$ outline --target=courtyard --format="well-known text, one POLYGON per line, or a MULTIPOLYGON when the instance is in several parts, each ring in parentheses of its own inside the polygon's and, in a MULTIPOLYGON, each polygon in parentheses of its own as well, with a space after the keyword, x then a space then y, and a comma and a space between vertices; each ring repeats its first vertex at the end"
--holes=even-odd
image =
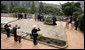
POLYGON ((84 1, 1 1, 1 49, 84 49, 84 1))
MULTIPOLYGON (((83 34, 80 31, 70 30, 70 29, 65 29, 65 22, 63 22, 62 26, 60 27, 60 22, 58 21, 56 23, 58 24, 54 26, 51 26, 51 25, 46 25, 43 22, 36 21, 34 19, 21 19, 10 23, 11 24, 11 28, 16 25, 17 25, 21 27, 22 31, 31 33, 31 30, 33 28, 33 25, 35 25, 36 24, 38 27, 40 27, 41 31, 37 33, 39 33, 42 34, 43 36, 50 37, 50 38, 54 38, 54 39, 56 38, 61 40, 67 41, 68 44, 68 47, 67 47, 69 49, 69 48, 83 48, 84 47, 84 42, 83 41, 84 41, 84 37, 83 34), (58 35, 57 37, 56 35, 58 35), (77 35, 76 34, 77 33, 77 35), (77 36, 79 36, 77 37, 77 36), (61 38, 61 37, 63 37, 61 38), (78 38, 79 37, 79 39, 78 38), (75 40, 75 39, 77 39, 75 40), (71 41, 71 40, 73 40, 71 41), (77 41, 79 41, 77 42, 77 41), (81 46, 79 47, 79 46, 81 46), (80 38, 81 38, 81 39, 80 38), (78 45, 77 45, 78 44, 78 45), (77 45, 77 46, 76 45, 77 45), (74 47, 73 47, 74 46, 74 47)), ((3 49, 4 46, 7 47, 6 45, 3 45, 4 43, 6 43, 6 42, 4 42, 3 43, 1 42, 1 45, 3 49), (2 45, 3 45, 3 46, 2 45)), ((6 18, 11 19, 11 21, 13 21, 10 17, 6 17, 6 18)), ((11 40, 8 41, 10 42, 12 40, 13 41, 13 37, 11 38, 11 40)), ((34 45, 32 43, 29 44, 34 45)), ((25 44, 22 42, 22 44, 25 44)), ((8 47, 10 49, 11 46, 10 47, 8 47)), ((16 47, 13 47, 13 48, 16 48, 16 47)), ((23 39, 22 41, 24 41, 23 39)), ((10 43, 8 43, 9 45, 10 43)), ((3 38, 0 38, 3 39, 3 38)), ((41 48, 41 47, 38 47, 41 48)), ((5 18, 5 17, 4 17, 5 18)), ((9 22, 9 21, 8 22, 9 22)), ((2 34, 3 35, 3 34, 2 34)), ((5 36, 5 35, 4 35, 5 36)), ((29 41, 29 40, 28 41, 29 41)), ((27 43, 27 42, 26 42, 27 43)), ((22 48, 22 47, 21 47, 22 48)), ((36 48, 36 47, 35 48, 36 48)), ((38 49, 38 48, 37 49, 38 49)))

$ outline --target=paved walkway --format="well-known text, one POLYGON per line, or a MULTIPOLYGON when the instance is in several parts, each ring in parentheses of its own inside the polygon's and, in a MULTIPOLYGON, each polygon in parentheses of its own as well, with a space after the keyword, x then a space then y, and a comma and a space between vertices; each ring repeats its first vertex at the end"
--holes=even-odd
POLYGON ((80 32, 80 31, 73 30, 73 31, 69 29, 65 31, 68 33, 66 33, 67 35, 68 46, 67 49, 84 49, 84 35, 82 34, 85 34, 80 32))
POLYGON ((21 43, 17 42, 14 42, 14 39, 12 35, 9 39, 8 37, 7 39, 6 34, 2 34, 1 32, 1 49, 58 49, 53 47, 52 47, 42 44, 38 43, 38 45, 36 46, 33 45, 33 42, 28 40, 22 39, 22 42, 21 43))
POLYGON ((4 24, 7 22, 7 23, 10 22, 17 20, 17 18, 9 17, 1 17, 1 23, 4 24))

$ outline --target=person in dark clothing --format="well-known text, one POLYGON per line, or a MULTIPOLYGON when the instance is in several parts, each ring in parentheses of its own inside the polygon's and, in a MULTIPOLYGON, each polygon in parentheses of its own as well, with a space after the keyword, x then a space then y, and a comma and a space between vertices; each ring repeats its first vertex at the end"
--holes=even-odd
POLYGON ((25 14, 25 19, 27 19, 26 12, 25 14))
POLYGON ((19 12, 18 17, 19 20, 21 18, 21 14, 19 12))
POLYGON ((8 23, 4 26, 5 32, 6 30, 7 38, 11 37, 10 36, 10 31, 9 27, 11 27, 11 25, 8 25, 8 23))
POLYGON ((41 14, 39 18, 40 20, 40 22, 42 18, 41 14))
POLYGON ((42 16, 42 21, 44 21, 44 16, 42 16))
POLYGON ((53 25, 56 25, 56 17, 55 16, 51 19, 53 19, 53 25))
POLYGON ((19 16, 20 16, 18 13, 18 19, 19 21, 19 16))
POLYGON ((40 15, 38 15, 37 19, 38 17, 38 21, 40 21, 40 15))
POLYGON ((37 31, 40 31, 39 27, 37 30, 36 28, 36 24, 32 30, 33 41, 34 45, 37 45, 37 35, 38 37, 37 31))
POLYGON ((69 23, 72 23, 73 17, 71 15, 69 23))
POLYGON ((21 20, 23 18, 23 14, 20 14, 21 20))
POLYGON ((75 22, 75 30, 77 30, 79 23, 78 17, 77 20, 75 22))
POLYGON ((13 28, 14 40, 15 42, 18 41, 17 38, 17 26, 16 24, 14 28, 13 26, 13 28))
POLYGON ((43 16, 41 14, 40 19, 41 22, 43 17, 43 16))

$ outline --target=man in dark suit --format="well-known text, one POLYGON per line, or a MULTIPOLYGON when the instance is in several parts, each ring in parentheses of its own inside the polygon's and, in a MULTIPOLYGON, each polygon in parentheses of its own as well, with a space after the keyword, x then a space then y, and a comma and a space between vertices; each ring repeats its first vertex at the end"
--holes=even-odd
POLYGON ((42 15, 40 15, 40 22, 42 19, 42 15))
POLYGON ((19 20, 21 17, 19 12, 18 17, 19 20))
POLYGON ((75 22, 75 30, 77 30, 79 23, 79 19, 77 17, 77 20, 75 22))
POLYGON ((71 15, 69 23, 72 23, 73 19, 73 17, 71 15))
POLYGON ((14 28, 13 26, 13 28, 14 40, 16 43, 17 39, 17 26, 16 24, 14 28))
POLYGON ((25 14, 25 19, 27 19, 26 12, 25 14))
POLYGON ((42 16, 42 21, 44 21, 44 16, 42 16))
POLYGON ((40 31, 39 27, 37 30, 36 26, 35 24, 33 29, 32 29, 33 41, 34 45, 37 45, 37 35, 38 37, 37 31, 40 31))
POLYGON ((40 19, 40 15, 37 16, 38 22, 40 19))
POLYGON ((21 20, 23 18, 23 14, 21 12, 20 16, 21 20))
POLYGON ((5 32, 6 30, 7 38, 11 37, 10 36, 10 28, 9 30, 10 25, 8 25, 8 23, 4 26, 5 32))
POLYGON ((56 17, 55 16, 51 19, 53 19, 53 25, 56 25, 56 17))

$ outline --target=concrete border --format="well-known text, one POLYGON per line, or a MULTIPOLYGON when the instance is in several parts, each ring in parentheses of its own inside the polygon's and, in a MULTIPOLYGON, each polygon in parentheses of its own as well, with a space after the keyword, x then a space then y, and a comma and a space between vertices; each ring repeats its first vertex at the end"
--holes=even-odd
MULTIPOLYGON (((61 47, 62 46, 52 45, 54 44, 50 44, 43 42, 39 41, 37 42, 45 45, 46 45, 57 48, 62 49, 64 49, 68 47, 68 43, 66 41, 66 45, 61 47)), ((22 39, 33 41, 32 39, 28 39, 24 38, 22 39)))

